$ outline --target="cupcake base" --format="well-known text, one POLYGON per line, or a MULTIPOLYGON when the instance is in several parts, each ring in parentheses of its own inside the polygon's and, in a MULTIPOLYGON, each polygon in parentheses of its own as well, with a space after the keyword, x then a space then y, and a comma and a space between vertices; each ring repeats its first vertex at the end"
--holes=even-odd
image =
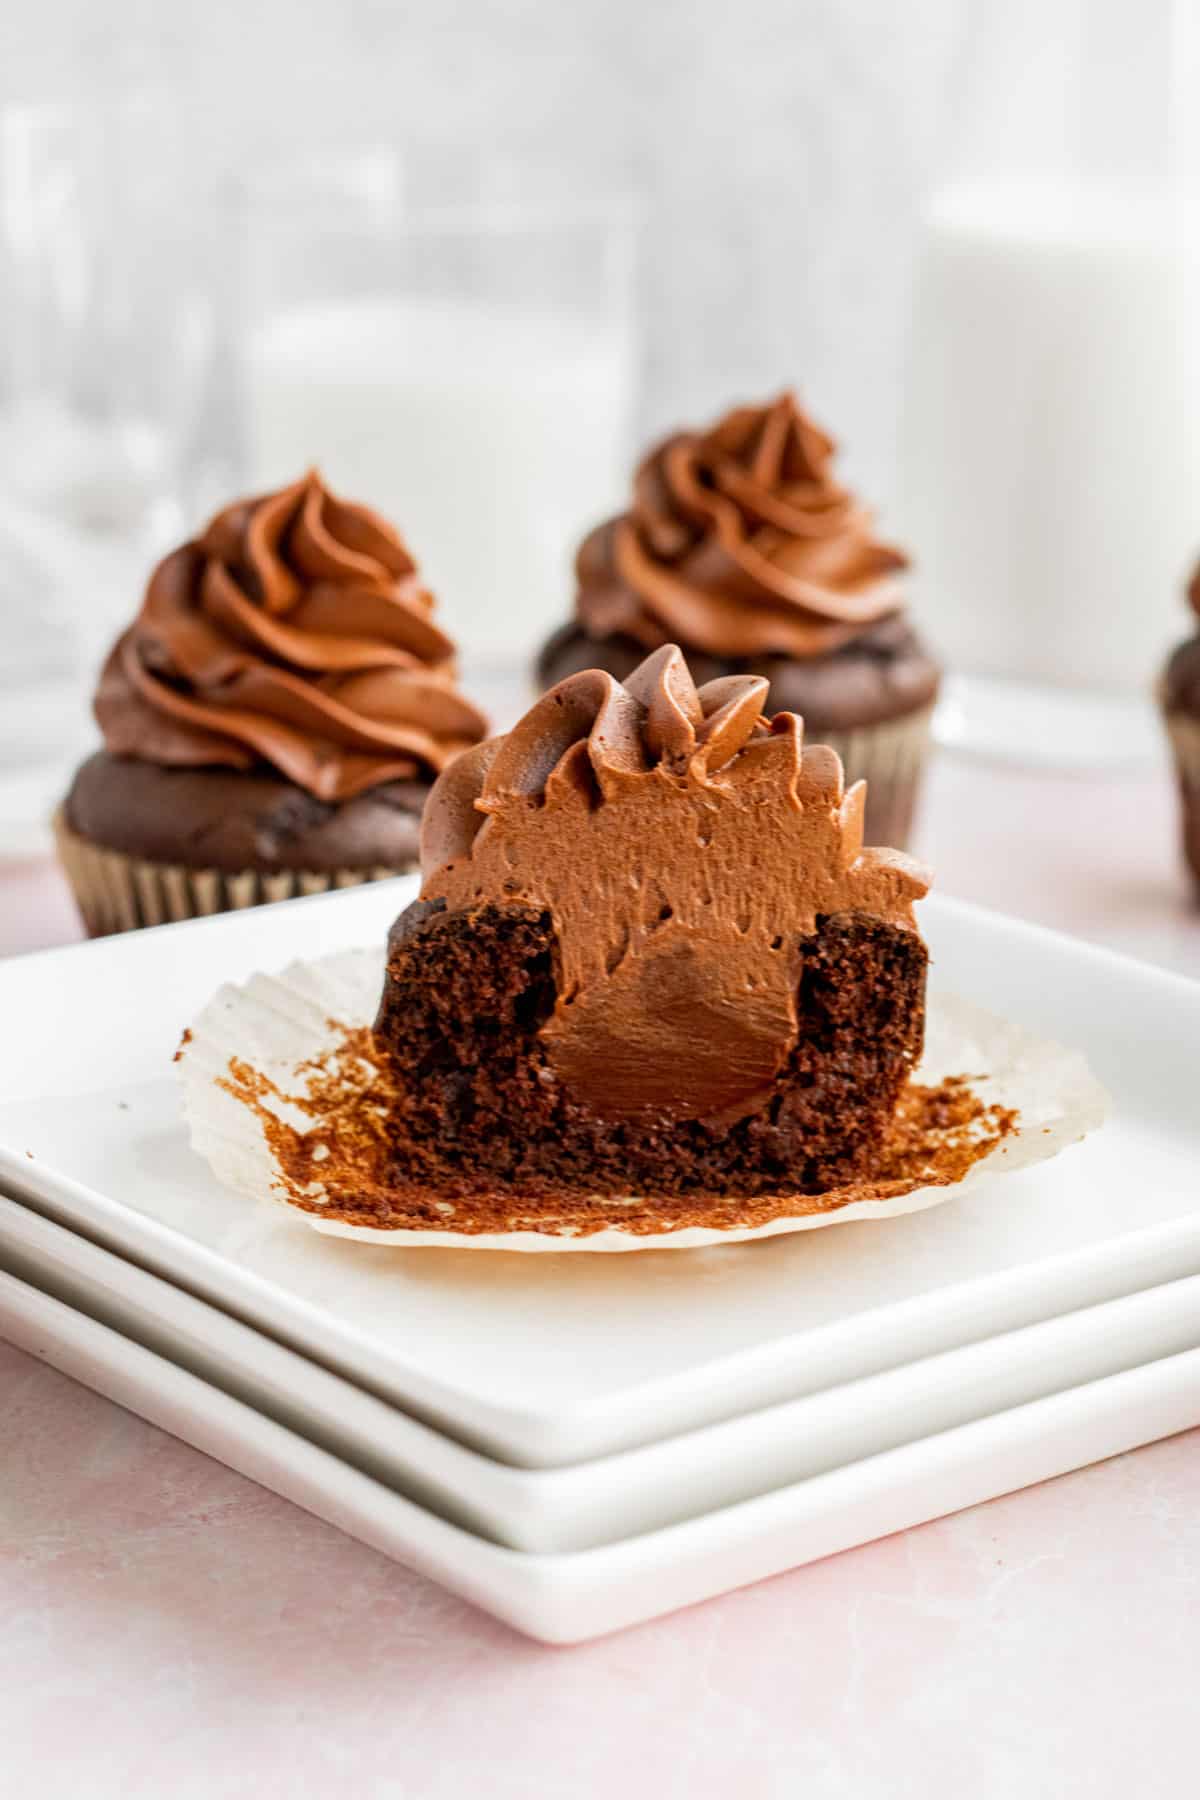
POLYGON ((898 1114, 899 1135, 870 1181, 817 1196, 694 1197, 666 1202, 622 1187, 549 1205, 512 1188, 494 1193, 491 1206, 399 1192, 387 1185, 388 1130, 362 1131, 362 1120, 384 1120, 390 1087, 370 1051, 370 1031, 383 977, 382 950, 341 952, 222 988, 191 1025, 177 1064, 193 1146, 222 1182, 257 1205, 267 1196, 315 1230, 377 1245, 491 1252, 616 1253, 696 1247, 859 1221, 880 1221, 977 1191, 980 1181, 1003 1204, 1003 1176, 1053 1157, 1102 1124, 1109 1103, 1080 1055, 1023 1031, 1016 1023, 937 992, 930 998, 924 1055, 898 1114), (1036 1128, 1012 1134, 1004 1123, 1014 1114, 1037 1120, 1036 1128), (952 1077, 964 1068, 973 1071, 969 1085, 952 1077))
POLYGON ((420 818, 429 784, 417 781, 390 783, 341 803, 324 803, 269 770, 241 771, 217 767, 169 768, 99 752, 81 766, 55 823, 58 852, 90 935, 97 936, 227 911, 407 873, 418 867, 420 818))
MULTIPOLYGON (((542 1030, 558 1008, 558 952, 550 915, 524 905, 489 905, 463 914, 418 901, 393 926, 375 1041, 404 1100, 389 1125, 389 1183, 487 1203, 497 1189, 518 1188, 526 1197, 599 1194, 623 1188, 666 1196, 822 1192, 868 1173, 923 1041, 927 955, 916 931, 860 915, 834 915, 785 952, 796 959, 797 1038, 764 1090, 738 1096, 730 1118, 671 1117, 650 1063, 643 1066, 644 1111, 613 1116, 578 1092, 547 1046, 542 1030)), ((704 988, 691 954, 686 961, 696 1020, 704 1018, 704 988)), ((707 1047, 699 1024, 693 1059, 729 1053, 724 1037, 707 1047)))

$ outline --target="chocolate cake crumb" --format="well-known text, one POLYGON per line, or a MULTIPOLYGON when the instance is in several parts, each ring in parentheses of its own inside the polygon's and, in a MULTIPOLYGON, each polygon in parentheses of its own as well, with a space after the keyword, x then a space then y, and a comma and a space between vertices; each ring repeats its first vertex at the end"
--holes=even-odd
POLYGON ((222 1086, 256 1113, 279 1170, 278 1191, 292 1206, 325 1218, 376 1230, 448 1230, 467 1235, 525 1230, 579 1237, 613 1227, 638 1236, 698 1227, 733 1230, 902 1196, 920 1187, 953 1185, 1018 1128, 1015 1110, 982 1101, 963 1075, 929 1086, 906 1079, 913 1049, 910 982, 924 976, 909 965, 919 939, 896 945, 874 921, 824 920, 804 958, 809 1023, 774 1104, 718 1133, 690 1121, 667 1130, 620 1128, 601 1137, 548 1082, 529 1044, 553 999, 553 957, 544 920, 513 911, 490 937, 487 987, 452 918, 436 914, 396 934, 402 946, 443 918, 444 952, 422 1002, 400 986, 380 1035, 366 1027, 336 1026, 333 1046, 297 1068, 297 1092, 287 1092, 241 1060, 232 1058, 222 1086), (879 1012, 874 1037, 891 1045, 881 1067, 867 1073, 878 1099, 868 1127, 850 1107, 838 1118, 839 1093, 864 1075, 854 1067, 854 1025, 865 1004, 879 1012), (810 1077, 814 1041, 828 1060, 820 1080, 810 1077), (300 1113, 307 1128, 290 1125, 274 1109, 281 1102, 300 1113), (467 1045, 490 1052, 483 1073, 470 1060, 467 1045), (522 1130, 499 1129, 506 1106, 522 1130))
POLYGON ((798 1038, 768 1090, 729 1120, 673 1118, 654 1107, 614 1120, 581 1101, 552 1066, 541 1030, 556 1006, 559 984, 557 944, 548 914, 488 904, 475 911, 403 915, 391 937, 387 978, 375 1033, 395 1089, 389 1116, 392 1176, 396 1182, 429 1188, 454 1201, 510 1186, 533 1198, 569 1192, 740 1195, 779 1191, 818 1194, 867 1170, 922 1043, 926 952, 917 934, 859 914, 817 919, 817 930, 796 947, 798 1038))

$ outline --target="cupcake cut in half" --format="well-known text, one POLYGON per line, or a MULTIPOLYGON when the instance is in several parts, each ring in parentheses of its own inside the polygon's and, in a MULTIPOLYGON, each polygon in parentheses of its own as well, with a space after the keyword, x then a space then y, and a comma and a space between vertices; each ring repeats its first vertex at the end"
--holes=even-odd
POLYGON ((907 557, 877 539, 869 512, 832 474, 836 446, 786 392, 766 405, 737 407, 708 429, 681 431, 654 448, 638 467, 630 509, 592 531, 577 554, 576 618, 548 640, 537 665, 542 686, 595 664, 623 680, 649 651, 671 641, 682 647, 697 683, 736 673, 762 675, 770 685, 769 707, 802 715, 809 737, 834 744, 851 780, 868 777, 867 841, 904 845, 909 833, 940 673, 904 614, 907 557))
POLYGON ((94 705, 106 746, 79 769, 59 820, 59 848, 93 935, 312 891, 409 870, 417 865, 420 815, 431 785, 457 754, 484 738, 487 721, 455 685, 453 644, 433 618, 433 601, 401 536, 375 512, 332 496, 315 472, 280 492, 236 503, 218 514, 199 537, 168 555, 152 574, 140 612, 106 659, 94 705))
POLYGON ((864 786, 845 791, 839 758, 826 746, 803 749, 801 720, 788 712, 766 721, 767 681, 748 675, 695 686, 679 648, 663 646, 620 682, 600 669, 573 674, 544 696, 508 735, 471 749, 437 780, 424 817, 422 895, 393 926, 375 1040, 391 1066, 396 1097, 391 1126, 396 1181, 453 1196, 517 1189, 526 1194, 819 1193, 868 1173, 922 1045, 927 955, 912 914, 929 878, 903 853, 863 848, 864 786))

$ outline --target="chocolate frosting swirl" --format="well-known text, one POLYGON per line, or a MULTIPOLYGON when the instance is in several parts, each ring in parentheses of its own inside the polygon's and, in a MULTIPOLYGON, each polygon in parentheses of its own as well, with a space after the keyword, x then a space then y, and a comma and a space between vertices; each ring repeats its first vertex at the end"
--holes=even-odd
POLYGON ((115 645, 102 672, 94 710, 111 753, 170 766, 219 765, 243 770, 268 764, 323 802, 339 802, 392 780, 437 775, 456 755, 485 736, 486 720, 454 684, 454 645, 432 619, 433 602, 401 537, 377 513, 334 497, 315 472, 277 493, 235 503, 216 515, 201 536, 168 555, 151 576, 140 614, 115 645))
POLYGON ((900 852, 862 848, 865 783, 844 791, 841 761, 826 745, 803 750, 802 720, 791 714, 762 718, 768 682, 757 676, 731 676, 695 689, 679 648, 666 645, 621 684, 597 669, 571 676, 545 695, 508 735, 469 750, 434 784, 422 827, 423 899, 455 910, 520 904, 550 913, 558 942, 557 1001, 541 1032, 555 1076, 602 1114, 726 1120, 763 1103, 798 1034, 797 989, 802 944, 821 915, 859 911, 911 931, 913 903, 929 886, 926 872, 900 852))
POLYGON ((593 530, 577 556, 577 614, 591 637, 625 634, 650 649, 672 640, 719 657, 751 657, 774 653, 807 659, 833 650, 903 606, 897 574, 908 566, 901 552, 874 541, 870 514, 831 477, 835 443, 802 412, 793 393, 787 391, 769 405, 734 409, 707 432, 679 432, 651 451, 636 472, 631 510, 593 530))

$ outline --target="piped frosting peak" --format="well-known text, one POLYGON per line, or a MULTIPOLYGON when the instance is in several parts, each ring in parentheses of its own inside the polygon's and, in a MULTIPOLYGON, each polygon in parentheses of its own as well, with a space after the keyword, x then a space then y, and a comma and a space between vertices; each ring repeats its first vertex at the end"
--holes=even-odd
POLYGON ((592 532, 579 551, 577 612, 592 637, 622 632, 651 649, 671 639, 717 656, 748 657, 775 653, 806 658, 835 649, 902 606, 903 595, 896 577, 908 566, 905 556, 875 539, 869 512, 832 477, 835 443, 803 413, 790 390, 766 405, 736 408, 707 430, 679 432, 653 449, 637 469, 631 509, 592 532))
POLYGON ((340 801, 390 780, 437 774, 463 749, 484 737, 486 721, 457 688, 453 673, 454 645, 433 619, 433 601, 400 534, 372 510, 336 498, 315 471, 280 492, 236 503, 216 515, 201 536, 168 555, 152 574, 139 616, 114 647, 102 673, 95 710, 110 751, 165 765, 271 766, 321 800, 340 801))

